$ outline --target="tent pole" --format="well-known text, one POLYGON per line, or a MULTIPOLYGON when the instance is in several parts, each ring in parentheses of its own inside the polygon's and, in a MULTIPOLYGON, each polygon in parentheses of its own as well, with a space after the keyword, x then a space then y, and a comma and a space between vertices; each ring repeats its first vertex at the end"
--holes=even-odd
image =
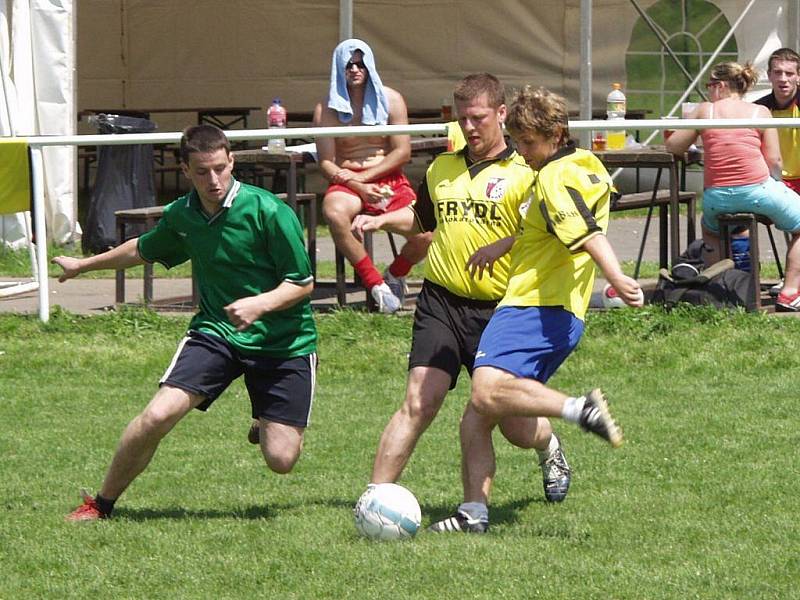
MULTIPOLYGON (((579 75, 580 81, 579 100, 580 120, 592 120, 592 114, 592 0, 581 0, 580 55, 580 71, 579 75)), ((580 146, 587 149, 591 148, 591 130, 582 130, 579 135, 580 146)))
POLYGON ((352 38, 353 36, 353 0, 339 0, 339 35, 340 41, 352 38))

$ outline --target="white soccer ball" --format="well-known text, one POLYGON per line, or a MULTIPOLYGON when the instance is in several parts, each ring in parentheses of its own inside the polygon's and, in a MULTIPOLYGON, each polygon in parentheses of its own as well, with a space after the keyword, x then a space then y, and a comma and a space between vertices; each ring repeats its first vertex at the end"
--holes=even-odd
POLYGON ((610 284, 606 284, 602 291, 602 303, 605 308, 623 308, 627 306, 615 289, 610 284))
POLYGON ((412 537, 417 531, 421 523, 421 511, 418 502, 413 494, 407 489, 397 484, 391 483, 384 483, 369 487, 359 499, 354 510, 355 525, 358 532, 367 538, 379 540, 392 540, 412 537))

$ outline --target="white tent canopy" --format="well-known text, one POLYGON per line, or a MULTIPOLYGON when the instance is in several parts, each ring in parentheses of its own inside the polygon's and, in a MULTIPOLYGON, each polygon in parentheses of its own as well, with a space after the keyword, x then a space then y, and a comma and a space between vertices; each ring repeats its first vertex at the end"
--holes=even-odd
MULTIPOLYGON (((3 92, 0 96, 0 136, 67 135, 75 133, 74 75, 75 67, 73 12, 73 0, 0 0, 0 61, 3 66, 3 92)), ((55 147, 44 150, 46 209, 45 218, 51 239, 59 243, 69 241, 78 233, 74 183, 75 179, 75 149, 71 147, 55 147)), ((25 245, 26 237, 23 215, 0 217, 0 241, 12 247, 25 245)))

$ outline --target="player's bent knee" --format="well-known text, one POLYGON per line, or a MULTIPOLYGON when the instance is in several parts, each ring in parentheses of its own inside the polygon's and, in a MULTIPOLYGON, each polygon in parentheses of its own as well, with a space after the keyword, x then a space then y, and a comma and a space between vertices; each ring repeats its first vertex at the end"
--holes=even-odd
POLYGON ((287 474, 292 471, 293 467, 299 459, 300 451, 299 449, 296 451, 285 452, 277 454, 265 453, 264 456, 265 461, 270 470, 278 474, 287 474))
POLYGON ((138 417, 138 423, 141 429, 146 432, 159 432, 163 434, 169 431, 182 416, 183 412, 177 412, 165 406, 147 406, 144 410, 138 417))
POLYGON ((268 467, 277 474, 285 474, 291 471, 302 453, 304 429, 300 427, 284 425, 272 422, 268 422, 261 430, 261 447, 263 456, 268 467))
POLYGON ((327 196, 323 199, 322 212, 326 222, 332 225, 343 225, 349 226, 353 219, 360 210, 360 201, 356 203, 343 200, 341 197, 331 196, 327 196))
POLYGON ((483 393, 475 393, 471 396, 470 403, 473 409, 479 414, 483 416, 495 416, 497 407, 493 395, 491 392, 485 392, 483 393))

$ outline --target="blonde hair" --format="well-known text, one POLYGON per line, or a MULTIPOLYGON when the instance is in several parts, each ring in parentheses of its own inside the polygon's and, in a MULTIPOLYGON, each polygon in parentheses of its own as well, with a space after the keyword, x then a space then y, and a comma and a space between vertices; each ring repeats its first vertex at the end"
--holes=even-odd
POLYGON ((561 96, 550 91, 543 87, 535 89, 531 85, 526 85, 515 94, 508 112, 506 123, 506 128, 512 136, 519 136, 529 131, 533 131, 549 139, 558 137, 559 146, 565 145, 569 139, 569 118, 565 99, 561 96))
POLYGON ((735 62, 725 62, 714 66, 711 73, 711 80, 721 81, 726 82, 731 90, 740 94, 744 94, 751 89, 758 79, 758 71, 752 64, 748 62, 743 65, 735 62))

